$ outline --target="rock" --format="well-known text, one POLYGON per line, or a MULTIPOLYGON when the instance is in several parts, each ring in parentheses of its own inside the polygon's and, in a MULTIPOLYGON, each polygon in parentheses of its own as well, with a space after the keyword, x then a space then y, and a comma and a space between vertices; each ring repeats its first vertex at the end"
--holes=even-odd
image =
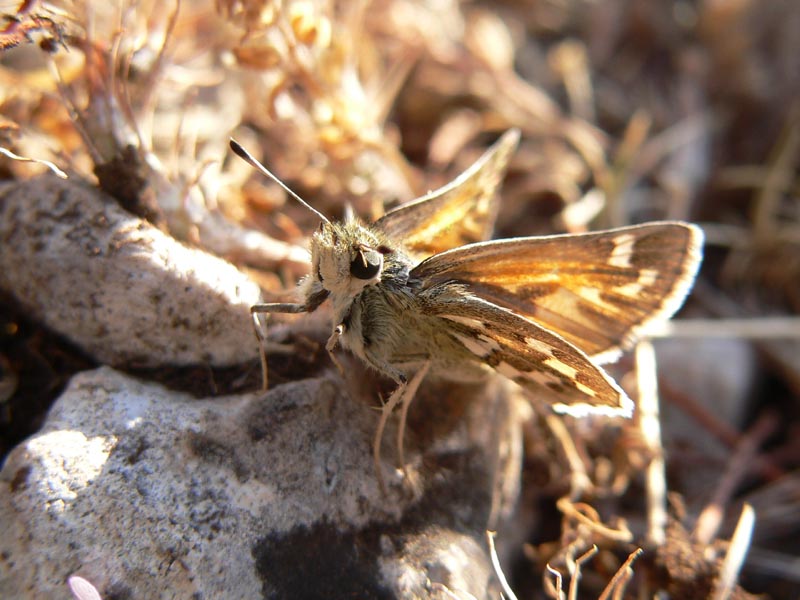
POLYGON ((222 366, 242 363, 258 357, 250 324, 249 307, 261 298, 258 286, 229 263, 207 253, 184 246, 156 228, 122 210, 114 201, 89 184, 47 176, 0 188, 0 287, 19 301, 37 319, 68 338, 102 363, 117 365, 149 367, 153 366, 203 364, 222 366))
POLYGON ((734 431, 740 431, 749 409, 749 402, 756 376, 756 362, 752 346, 748 341, 739 339, 663 339, 656 342, 659 378, 670 389, 662 389, 661 418, 664 443, 674 462, 684 466, 673 473, 686 497, 701 505, 707 501, 711 482, 716 482, 729 458, 730 450, 703 424, 669 401, 670 392, 680 394, 694 402, 720 423, 734 431), (685 468, 686 464, 691 464, 691 468, 685 468))
MULTIPOLYGON (((404 483, 398 472, 384 468, 388 491, 381 495, 369 450, 377 421, 375 380, 355 363, 345 384, 336 373, 279 386, 267 393, 199 400, 126 376, 108 367, 77 374, 53 407, 41 431, 11 452, 0 475, 0 529, 0 598, 69 598, 67 579, 75 574, 92 583, 104 598, 418 598, 498 598, 499 592, 490 564, 484 534, 486 526, 503 527, 513 513, 520 462, 518 402, 501 379, 470 387, 425 382, 410 412, 405 448, 410 477, 404 483)), ((395 462, 393 418, 384 439, 384 464, 395 462)))

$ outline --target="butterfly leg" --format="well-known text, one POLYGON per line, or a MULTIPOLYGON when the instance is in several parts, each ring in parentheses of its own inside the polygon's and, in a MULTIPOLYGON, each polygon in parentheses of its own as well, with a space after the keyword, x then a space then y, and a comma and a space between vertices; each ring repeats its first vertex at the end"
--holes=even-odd
POLYGON ((364 357, 370 365, 378 371, 389 377, 396 382, 397 386, 382 407, 379 421, 373 441, 373 461, 381 492, 385 494, 386 490, 381 467, 381 444, 386 424, 393 411, 403 398, 403 394, 409 384, 405 374, 380 357, 367 353, 364 357))
POLYGON ((338 344, 339 338, 344 334, 345 328, 344 322, 335 327, 333 332, 326 343, 326 350, 331 360, 337 368, 340 374, 344 377, 345 373, 343 366, 334 353, 334 351, 338 344))
MULTIPOLYGON (((398 386, 392 393, 382 408, 381 416, 376 431, 373 443, 373 460, 381 491, 385 494, 386 490, 381 468, 381 446, 384 430, 389 418, 397 405, 406 406, 413 399, 420 384, 427 372, 430 363, 426 362, 408 382, 402 373, 387 365, 391 370, 386 373, 398 382, 398 386), (392 371, 398 375, 391 375, 392 371)), ((405 463, 402 456, 398 458, 402 468, 405 472, 405 463)), ((406 423, 402 422, 400 436, 401 439, 403 435, 402 429, 406 423)))
POLYGON ((254 328, 255 335, 259 345, 259 350, 262 374, 262 391, 266 391, 268 384, 268 373, 266 349, 267 338, 266 327, 266 323, 261 320, 260 315, 274 313, 283 313, 287 314, 296 313, 307 312, 307 307, 305 304, 293 303, 269 303, 252 305, 250 310, 254 328))
POLYGON ((387 421, 393 410, 400 400, 404 391, 407 386, 407 382, 401 382, 398 386, 392 393, 386 403, 383 404, 381 415, 373 441, 373 461, 378 481, 382 494, 386 495, 386 489, 381 466, 381 444, 384 431, 387 421))
POLYGON ((407 477, 404 454, 404 436, 408 411, 411 403, 416 395, 417 390, 421 382, 429 371, 431 362, 428 359, 421 367, 409 383, 405 391, 401 407, 400 419, 398 427, 396 445, 399 464, 405 476, 407 477))

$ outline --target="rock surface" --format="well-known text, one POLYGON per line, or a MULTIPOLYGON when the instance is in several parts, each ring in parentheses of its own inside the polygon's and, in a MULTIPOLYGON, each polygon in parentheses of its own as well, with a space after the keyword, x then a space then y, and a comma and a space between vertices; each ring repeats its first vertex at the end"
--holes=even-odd
POLYGON ((261 298, 258 286, 229 262, 183 245, 141 219, 132 216, 92 186, 71 180, 65 181, 49 175, 0 188, 0 288, 15 297, 37 319, 71 340, 100 362, 114 365, 141 366, 204 364, 220 366, 242 363, 257 357, 257 345, 242 342, 253 339, 248 308, 261 298))
POLYGON ((104 367, 77 375, 52 409, 42 430, 10 454, 0 475, 0 529, 0 598, 69 598, 67 579, 76 574, 91 582, 105 598, 498 598, 484 536, 486 526, 501 527, 513 508, 520 465, 519 421, 521 413, 503 381, 462 388, 425 383, 411 410, 406 441, 407 481, 387 466, 395 460, 392 428, 383 440, 388 494, 380 494, 369 449, 377 420, 375 389, 368 376, 356 371, 344 383, 335 373, 280 386, 267 393, 198 400, 104 367))
POLYGON ((683 408, 675 404, 677 393, 708 414, 722 426, 734 431, 740 431, 749 408, 750 395, 756 378, 756 359, 754 350, 749 342, 739 339, 665 339, 656 341, 659 375, 662 387, 661 420, 663 438, 666 449, 674 457, 683 455, 678 464, 692 464, 692 469, 681 469, 670 475, 678 481, 691 508, 698 510, 708 501, 711 490, 709 482, 717 481, 730 456, 731 449, 714 436, 705 423, 699 422, 683 408))

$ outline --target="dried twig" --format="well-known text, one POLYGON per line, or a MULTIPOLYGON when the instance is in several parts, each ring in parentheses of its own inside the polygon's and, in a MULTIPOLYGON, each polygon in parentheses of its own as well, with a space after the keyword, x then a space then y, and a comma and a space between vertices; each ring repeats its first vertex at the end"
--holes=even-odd
POLYGON ((494 540, 497 532, 491 531, 486 531, 486 535, 489 548, 491 562, 504 594, 511 600, 517 600, 517 599, 506 578, 502 570, 496 550, 494 540))
POLYGON ((770 168, 756 199, 753 220, 754 235, 757 241, 768 241, 775 226, 777 208, 784 193, 794 179, 797 158, 800 151, 800 104, 796 104, 789 113, 788 122, 776 146, 770 161, 770 168))
POLYGON ((749 504, 744 504, 742 512, 720 571, 719 577, 716 583, 714 591, 711 597, 714 600, 727 600, 733 592, 743 563, 749 548, 755 523, 755 512, 749 504))
POLYGON ((666 538, 665 529, 667 518, 666 484, 664 450, 661 439, 658 399, 658 383, 655 352, 652 343, 643 340, 636 347, 636 365, 639 409, 638 414, 639 425, 643 438, 652 458, 646 469, 647 511, 648 528, 646 537, 650 543, 656 546, 663 544, 666 538))
MULTIPOLYGON (((737 447, 741 440, 742 434, 732 426, 699 403, 695 399, 680 391, 663 378, 659 377, 658 385, 665 400, 678 408, 701 426, 723 445, 730 449, 737 447)), ((780 466, 780 457, 772 454, 761 454, 755 457, 751 466, 751 471, 768 480, 775 480, 783 476, 786 472, 780 466)))
POLYGON ((727 469, 719 481, 710 502, 702 511, 692 535, 695 540, 702 544, 708 544, 715 537, 724 514, 724 508, 728 503, 740 481, 749 471, 748 467, 764 440, 774 433, 779 424, 779 417, 774 412, 765 412, 742 438, 735 452, 729 460, 727 469))
POLYGON ((24 162, 29 162, 41 164, 49 169, 57 176, 62 179, 67 179, 68 177, 66 173, 59 168, 53 163, 47 160, 37 159, 20 156, 12 152, 5 148, 0 147, 0 154, 1 154, 13 160, 24 162))
POLYGON ((717 320, 705 319, 682 319, 661 322, 648 329, 647 334, 649 338, 720 338, 781 339, 800 339, 800 317, 755 317, 738 319, 733 318, 717 320))
POLYGON ((595 556, 598 552, 598 548, 596 545, 592 545, 588 550, 575 560, 575 564, 571 574, 571 578, 568 595, 568 600, 577 600, 581 575, 581 569, 583 564, 595 556))
POLYGON ((631 542, 633 538, 632 532, 624 525, 617 529, 608 526, 602 523, 597 512, 590 505, 583 503, 574 503, 568 498, 564 497, 557 500, 557 508, 567 517, 571 518, 588 527, 590 531, 606 539, 613 541, 627 543, 631 542))
POLYGON ((632 564, 643 552, 642 548, 638 548, 631 553, 623 564, 617 571, 612 579, 597 600, 607 600, 613 592, 613 600, 622 600, 627 584, 633 576, 632 564))
POLYGON ((563 577, 560 572, 548 563, 545 568, 548 573, 552 575, 555 583, 546 580, 546 584, 550 586, 547 590, 547 592, 558 600, 564 600, 565 597, 563 591, 563 577))
POLYGON ((581 458, 573 440, 561 416, 555 415, 546 409, 538 414, 544 414, 544 420, 555 438, 558 442, 567 460, 570 470, 570 499, 576 499, 582 496, 592 485, 591 479, 587 473, 586 466, 581 458))

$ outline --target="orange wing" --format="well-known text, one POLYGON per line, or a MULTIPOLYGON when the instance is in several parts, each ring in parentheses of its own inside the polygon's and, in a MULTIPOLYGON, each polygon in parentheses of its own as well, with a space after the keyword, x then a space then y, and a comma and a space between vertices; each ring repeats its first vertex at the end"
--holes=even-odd
POLYGON ((610 416, 631 416, 633 403, 619 386, 583 352, 561 337, 511 311, 477 297, 465 297, 452 282, 443 282, 427 289, 419 295, 421 309, 424 314, 440 317, 443 322, 442 328, 478 360, 552 404, 556 411, 579 417, 591 414, 600 414, 610 416))
POLYGON ((599 362, 611 361, 652 321, 669 318, 681 305, 691 286, 701 260, 702 232, 697 226, 680 222, 659 222, 586 234, 522 238, 473 244, 432 256, 412 270, 412 277, 420 279, 425 288, 446 281, 463 285, 472 294, 514 312, 558 334, 599 362))
POLYGON ((372 225, 389 238, 401 243, 409 253, 419 259, 467 244, 487 240, 491 235, 499 204, 496 192, 502 180, 509 160, 519 141, 520 132, 513 128, 507 132, 468 169, 449 184, 427 195, 403 205, 389 212, 372 225))

